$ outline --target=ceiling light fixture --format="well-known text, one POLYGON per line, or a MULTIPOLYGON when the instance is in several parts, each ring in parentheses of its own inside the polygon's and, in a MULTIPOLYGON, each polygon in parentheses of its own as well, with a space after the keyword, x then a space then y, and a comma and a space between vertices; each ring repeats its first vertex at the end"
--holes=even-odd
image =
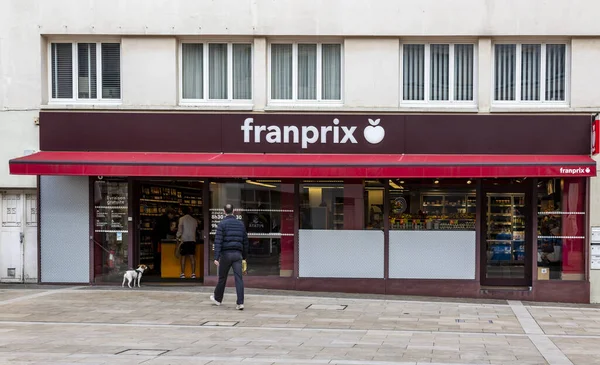
POLYGON ((434 182, 434 184, 439 184, 439 180, 437 178, 434 182))
POLYGON ((246 183, 255 185, 265 187, 272 188, 276 188, 276 186, 274 185, 266 184, 258 182, 257 182, 250 180, 246 180, 246 183))
POLYGON ((403 190, 403 187, 397 184, 392 180, 389 180, 389 185, 394 188, 396 189, 403 190))

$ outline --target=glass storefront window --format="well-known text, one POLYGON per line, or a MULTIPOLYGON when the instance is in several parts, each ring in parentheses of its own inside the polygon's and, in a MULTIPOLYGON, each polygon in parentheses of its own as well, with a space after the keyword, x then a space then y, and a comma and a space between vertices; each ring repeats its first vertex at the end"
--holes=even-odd
POLYGON ((300 188, 300 230, 339 230, 344 229, 344 184, 342 180, 322 181, 314 181, 306 180, 301 183, 300 188))
POLYGON ((384 203, 385 189, 384 182, 377 180, 367 180, 365 183, 364 203, 365 209, 365 228, 367 229, 384 230, 384 203))
POLYGON ((538 267, 550 269, 545 273, 541 274, 538 270, 538 280, 584 280, 585 260, 584 256, 585 232, 585 179, 579 178, 568 178, 566 179, 552 179, 540 180, 537 185, 538 207, 538 231, 537 254, 538 267))
POLYGON ((468 182, 444 181, 430 179, 426 181, 414 180, 389 180, 390 200, 390 230, 475 230, 476 210, 476 194, 474 186, 468 182))
POLYGON ((259 180, 218 181, 210 182, 210 223, 211 229, 210 236, 211 240, 209 262, 209 275, 217 275, 216 266, 212 263, 214 256, 214 241, 217 225, 225 216, 222 208, 227 204, 231 204, 235 207, 234 216, 245 223, 250 243, 248 257, 248 275, 289 277, 293 275, 294 257, 294 183, 277 180, 259 180))
POLYGON ((128 183, 124 180, 96 180, 93 185, 94 215, 94 276, 96 282, 118 282, 123 280, 123 272, 129 268, 128 261, 128 246, 129 242, 128 227, 128 183))
POLYGON ((348 230, 383 229, 383 185, 377 180, 370 181, 356 180, 303 180, 300 185, 300 230, 348 230))

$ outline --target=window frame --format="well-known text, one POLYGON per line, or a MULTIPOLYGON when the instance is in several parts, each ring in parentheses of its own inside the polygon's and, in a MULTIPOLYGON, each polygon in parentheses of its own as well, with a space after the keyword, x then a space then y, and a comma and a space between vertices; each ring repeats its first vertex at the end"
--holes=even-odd
POLYGON ((268 105, 273 106, 299 105, 306 106, 343 106, 344 100, 345 71, 344 68, 344 46, 343 42, 339 40, 323 41, 294 41, 279 40, 269 42, 267 49, 268 54, 267 61, 267 91, 268 105), (272 60, 272 44, 292 44, 292 99, 272 99, 272 76, 271 72, 272 60), (322 100, 322 46, 325 44, 335 44, 340 46, 340 99, 334 100, 330 99, 322 100), (316 45, 317 50, 316 59, 316 99, 298 99, 298 46, 303 44, 312 45, 316 45))
POLYGON ((75 40, 65 39, 50 39, 47 43, 47 59, 48 105, 77 104, 92 104, 115 105, 121 105, 123 98, 123 76, 122 72, 123 68, 122 45, 121 39, 92 39, 94 40, 86 39, 75 40), (52 95, 52 44, 71 44, 72 54, 72 83, 73 93, 72 98, 53 98, 52 95), (96 98, 78 98, 79 88, 78 72, 79 70, 78 44, 91 44, 96 44, 96 98), (102 98, 102 77, 103 73, 102 66, 102 44, 114 44, 119 43, 119 68, 120 75, 119 79, 120 98, 116 99, 112 98, 110 99, 102 98))
POLYGON ((201 105, 207 106, 230 105, 249 106, 253 105, 254 95, 254 85, 255 81, 254 72, 254 42, 250 40, 238 40, 234 41, 228 40, 206 40, 202 41, 192 40, 180 40, 178 47, 178 97, 180 105, 188 106, 201 105), (203 98, 199 99, 183 98, 183 44, 202 44, 202 58, 203 64, 202 71, 203 89, 203 98), (209 50, 210 44, 227 44, 227 99, 209 99, 209 50), (250 85, 251 99, 233 99, 233 44, 243 44, 250 45, 251 53, 251 60, 250 73, 251 81, 250 85))
POLYGON ((558 40, 554 41, 550 40, 522 40, 518 41, 510 40, 492 41, 491 66, 491 88, 490 95, 492 106, 503 107, 550 107, 570 107, 571 85, 571 51, 570 42, 565 40, 558 40), (515 100, 496 100, 495 93, 496 87, 495 83, 496 69, 496 46, 501 44, 516 45, 516 69, 515 100), (550 45, 565 45, 565 100, 559 101, 551 101, 545 100, 546 84, 546 63, 547 47, 545 46, 550 45), (540 62, 540 100, 521 100, 522 95, 521 91, 522 75, 522 45, 540 45, 541 49, 540 62))
POLYGON ((401 107, 415 107, 432 106, 455 107, 476 107, 478 103, 479 67, 478 62, 479 58, 478 51, 478 43, 474 40, 435 41, 427 40, 429 41, 410 40, 400 42, 399 71, 399 102, 401 107), (404 100, 404 45, 424 45, 424 63, 425 67, 424 80, 425 89, 424 92, 424 100, 404 100), (454 100, 455 94, 454 86, 455 80, 454 63, 455 65, 455 45, 473 45, 473 100, 454 100), (449 100, 431 100, 431 56, 431 45, 449 45, 449 94, 449 100))

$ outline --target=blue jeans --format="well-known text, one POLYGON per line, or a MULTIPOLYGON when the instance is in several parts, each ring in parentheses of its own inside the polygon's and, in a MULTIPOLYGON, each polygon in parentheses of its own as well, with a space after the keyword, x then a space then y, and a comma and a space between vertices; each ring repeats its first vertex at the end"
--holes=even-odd
POLYGON ((244 288, 242 274, 242 253, 239 251, 230 250, 232 251, 222 251, 219 262, 218 273, 219 277, 217 285, 214 292, 215 301, 222 302, 230 268, 233 267, 237 298, 237 304, 244 304, 244 288))

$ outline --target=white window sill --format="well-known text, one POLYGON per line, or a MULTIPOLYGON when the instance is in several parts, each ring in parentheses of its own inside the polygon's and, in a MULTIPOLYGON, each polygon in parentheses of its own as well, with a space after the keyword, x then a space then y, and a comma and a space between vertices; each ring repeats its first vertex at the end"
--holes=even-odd
POLYGON ((169 111, 253 111, 253 105, 230 105, 224 104, 218 105, 208 104, 204 105, 200 104, 190 105, 133 105, 111 104, 50 104, 46 105, 42 105, 39 109, 46 110, 136 110, 169 111))
POLYGON ((493 103, 490 107, 490 112, 540 112, 544 111, 559 112, 569 112, 574 110, 567 104, 539 103, 493 103))
POLYGON ((182 101, 176 109, 179 110, 214 110, 223 111, 227 110, 234 111, 252 111, 254 108, 254 104, 251 102, 238 103, 232 102, 224 102, 220 103, 208 102, 186 102, 182 101))
POLYGON ((339 101, 325 101, 321 102, 317 101, 270 101, 264 108, 265 111, 288 111, 292 110, 299 111, 315 111, 313 110, 326 111, 330 110, 333 111, 338 111, 344 107, 343 102, 339 101))
POLYGON ((422 112, 451 112, 455 113, 457 112, 474 113, 479 112, 478 105, 473 102, 463 103, 450 102, 444 103, 420 102, 401 102, 399 109, 405 111, 409 111, 413 112, 417 111, 422 112))

